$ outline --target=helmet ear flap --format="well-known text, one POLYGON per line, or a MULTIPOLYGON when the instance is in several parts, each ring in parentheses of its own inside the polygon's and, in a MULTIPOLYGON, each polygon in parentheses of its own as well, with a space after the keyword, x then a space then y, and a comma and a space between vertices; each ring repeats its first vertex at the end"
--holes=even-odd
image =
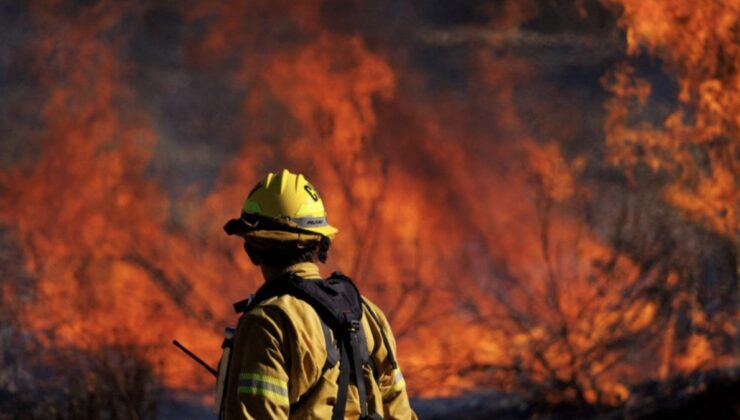
POLYGON ((319 247, 319 255, 318 257, 320 262, 325 263, 328 256, 328 251, 330 247, 331 241, 328 237, 324 236, 322 236, 319 247))
POLYGON ((262 263, 261 258, 259 258, 259 253, 254 250, 249 244, 249 243, 245 241, 243 245, 244 249, 250 260, 254 265, 258 266, 262 263))

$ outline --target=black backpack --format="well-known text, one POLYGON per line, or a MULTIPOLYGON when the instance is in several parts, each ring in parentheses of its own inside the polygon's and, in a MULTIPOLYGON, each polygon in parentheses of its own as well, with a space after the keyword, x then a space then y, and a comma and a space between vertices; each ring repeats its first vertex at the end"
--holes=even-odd
MULTIPOLYGON (((358 389, 361 411, 360 419, 383 419, 378 413, 368 414, 367 394, 361 366, 369 365, 377 380, 379 376, 378 370, 369 354, 361 321, 364 305, 375 322, 380 323, 378 317, 364 300, 351 279, 335 271, 326 281, 305 280, 292 273, 265 283, 251 298, 233 304, 237 313, 246 313, 263 301, 276 296, 290 295, 302 300, 311 305, 321 319, 328 356, 321 373, 320 378, 338 362, 340 370, 338 381, 338 393, 332 416, 333 420, 344 419, 347 398, 350 381, 354 381, 358 389), (331 339, 330 330, 333 334, 335 340, 331 339)), ((294 403, 290 407, 290 412, 294 412, 311 397, 318 384, 318 380, 294 403)), ((397 364, 386 335, 382 331, 382 336, 392 368, 397 368, 397 364)))

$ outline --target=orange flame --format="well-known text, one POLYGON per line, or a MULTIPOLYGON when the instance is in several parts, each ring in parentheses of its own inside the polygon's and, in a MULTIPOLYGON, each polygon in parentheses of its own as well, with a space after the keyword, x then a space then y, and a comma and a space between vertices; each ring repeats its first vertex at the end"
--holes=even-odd
POLYGON ((735 1, 669 2, 665 1, 651 2, 625 0, 613 2, 622 6, 621 25, 627 29, 628 52, 634 56, 644 49, 665 59, 665 67, 677 75, 679 87, 678 98, 679 106, 664 119, 662 128, 643 122, 636 126, 627 122, 628 117, 645 110, 645 102, 650 93, 650 85, 637 77, 629 67, 618 70, 608 85, 614 96, 607 104, 608 115, 606 125, 607 143, 613 148, 613 161, 630 165, 643 160, 652 170, 663 170, 670 173, 671 179, 665 190, 666 199, 693 218, 702 221, 718 232, 729 237, 737 237, 740 232, 740 187, 737 175, 740 171, 738 132, 740 128, 740 118, 737 111, 740 107, 740 47, 737 38, 740 9, 735 1), (637 99, 639 106, 633 107, 632 99, 637 99))
MULTIPOLYGON (((731 335, 735 313, 720 321, 706 317, 696 297, 682 289, 676 271, 642 264, 610 244, 591 229, 582 216, 590 191, 580 181, 586 158, 566 156, 557 145, 569 135, 567 126, 546 139, 532 138, 511 86, 539 78, 535 67, 525 58, 481 52, 471 58, 475 81, 491 95, 485 99, 500 138, 495 141, 465 125, 466 108, 449 96, 432 105, 401 95, 403 83, 425 83, 422 77, 399 65, 358 36, 333 32, 321 26, 320 3, 200 2, 187 19, 210 22, 201 42, 188 48, 194 65, 207 67, 229 56, 238 64, 231 75, 235 86, 247 87, 241 116, 251 124, 238 155, 226 166, 213 192, 174 198, 145 173, 157 133, 127 81, 127 67, 119 55, 120 23, 140 11, 115 2, 99 2, 71 18, 53 1, 36 4, 32 14, 40 26, 54 29, 34 43, 37 77, 49 97, 40 113, 44 132, 38 159, 0 172, 0 221, 13 227, 30 272, 37 280, 36 300, 26 308, 23 322, 51 348, 61 342, 92 349, 117 339, 149 347, 167 385, 177 388, 207 389, 211 385, 197 367, 169 347, 170 338, 177 338, 210 361, 218 357, 219 325, 234 324, 228 305, 259 287, 259 276, 236 243, 221 233, 221 225, 238 211, 240 200, 263 171, 286 166, 305 173, 322 190, 332 223, 342 229, 332 248, 329 269, 340 269, 358 280, 364 292, 387 312, 399 341, 400 361, 414 396, 446 395, 483 386, 519 391, 543 388, 546 401, 619 404, 629 397, 629 386, 638 380, 736 361, 717 344, 716 329, 731 335), (694 325, 706 326, 706 333, 677 338, 675 314, 687 306, 694 325), (171 222, 173 210, 185 214, 179 225, 171 222), (668 293, 667 304, 656 297, 655 290, 668 293), (282 31, 300 33, 285 42, 282 31)), ((642 162, 675 175, 665 191, 670 202, 730 237, 737 234, 737 152, 738 67, 702 60, 719 55, 734 62, 739 56, 727 40, 737 19, 730 3, 706 7, 706 14, 689 14, 686 9, 653 2, 624 1, 622 24, 628 28, 629 51, 636 54, 639 45, 664 55, 681 80, 680 107, 660 127, 627 125, 628 118, 650 99, 651 89, 628 65, 612 73, 605 128, 613 162, 630 166, 642 162), (689 143, 706 149, 711 169, 684 170, 694 159, 689 143), (683 33, 701 29, 696 41, 683 33), (649 153, 637 156, 636 144, 649 153)), ((491 24, 513 30, 532 16, 509 1, 505 13, 491 24)))

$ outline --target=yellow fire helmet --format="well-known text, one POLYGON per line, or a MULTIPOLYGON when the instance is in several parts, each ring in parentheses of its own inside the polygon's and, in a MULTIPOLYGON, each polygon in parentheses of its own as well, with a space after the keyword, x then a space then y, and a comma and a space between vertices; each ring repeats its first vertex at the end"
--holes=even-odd
POLYGON ((224 228, 227 234, 241 236, 247 241, 256 245, 284 246, 307 246, 318 241, 329 242, 339 230, 327 223, 327 217, 323 202, 317 190, 300 174, 291 173, 287 169, 278 174, 268 173, 265 179, 257 183, 248 195, 243 205, 241 218, 228 221, 224 228))

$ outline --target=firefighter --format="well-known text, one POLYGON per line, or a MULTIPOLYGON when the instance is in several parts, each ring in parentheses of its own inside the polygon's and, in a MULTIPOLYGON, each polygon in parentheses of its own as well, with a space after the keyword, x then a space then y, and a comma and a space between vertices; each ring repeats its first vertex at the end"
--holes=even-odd
POLYGON ((353 290, 351 280, 338 274, 328 280, 322 278, 317 263, 325 261, 330 244, 337 232, 336 228, 328 224, 323 202, 316 188, 301 175, 284 170, 278 174, 270 173, 252 189, 244 203, 241 216, 228 222, 224 228, 228 234, 237 235, 244 239, 244 247, 252 263, 260 267, 265 283, 255 296, 263 298, 237 304, 243 312, 232 338, 224 342, 230 351, 230 361, 221 363, 221 370, 226 369, 222 402, 216 402, 227 419, 343 418, 392 419, 417 419, 409 403, 404 379, 395 357, 395 341, 388 322, 380 309, 364 297, 356 304, 359 321, 351 334, 352 340, 341 341, 342 333, 313 301, 281 290, 289 283, 310 286, 306 290, 323 290, 332 285, 348 285, 345 290, 353 290), (271 289, 274 293, 268 294, 262 289, 271 289), (363 376, 358 386, 357 375, 363 376))

